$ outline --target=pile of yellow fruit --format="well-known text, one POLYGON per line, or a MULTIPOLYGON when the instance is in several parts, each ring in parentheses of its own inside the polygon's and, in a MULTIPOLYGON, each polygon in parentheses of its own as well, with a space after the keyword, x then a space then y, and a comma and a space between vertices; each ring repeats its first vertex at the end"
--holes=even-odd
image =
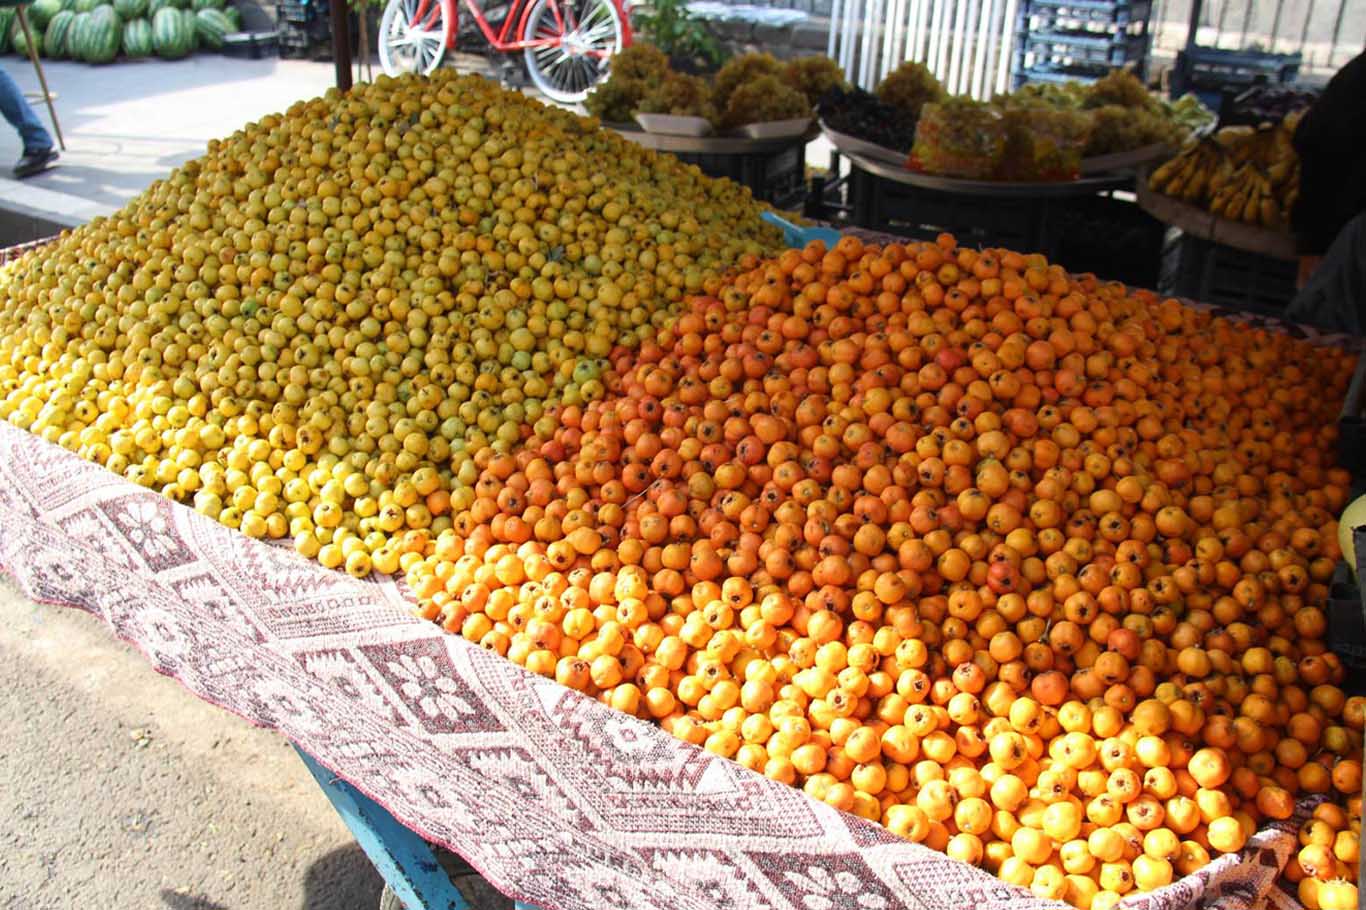
POLYGON ((464 506, 477 473, 470 457, 484 447, 505 452, 557 403, 578 403, 600 397, 606 355, 652 334, 679 302, 744 257, 775 249, 780 238, 745 191, 598 129, 594 122, 538 103, 480 78, 441 70, 430 79, 388 79, 304 103, 248 126, 154 185, 113 217, 98 219, 12 266, 0 283, 0 416, 256 538, 293 537, 299 552, 356 575, 396 570, 405 532, 448 529, 450 505, 464 506))

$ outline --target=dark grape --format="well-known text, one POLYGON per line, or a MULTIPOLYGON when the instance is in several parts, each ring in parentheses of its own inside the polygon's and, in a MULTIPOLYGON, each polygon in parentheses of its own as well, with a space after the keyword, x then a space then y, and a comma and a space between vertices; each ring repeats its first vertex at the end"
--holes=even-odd
POLYGON ((882 102, 874 94, 859 88, 846 89, 836 86, 821 97, 818 110, 823 121, 835 131, 899 151, 908 153, 914 142, 917 118, 903 110, 882 102))

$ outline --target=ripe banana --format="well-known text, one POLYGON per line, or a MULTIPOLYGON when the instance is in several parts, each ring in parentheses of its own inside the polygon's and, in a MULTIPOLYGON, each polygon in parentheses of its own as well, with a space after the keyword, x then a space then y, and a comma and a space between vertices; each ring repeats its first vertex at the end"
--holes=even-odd
POLYGON ((1280 207, 1274 198, 1266 197, 1261 201, 1260 210, 1260 219, 1262 226, 1269 228, 1280 227, 1282 220, 1282 215, 1280 207))
POLYGON ((1189 147, 1153 171, 1149 177, 1149 188, 1189 203, 1202 206, 1218 217, 1266 227, 1281 228, 1298 195, 1300 165, 1292 143, 1296 119, 1288 117, 1280 123, 1273 125, 1226 127, 1189 147))

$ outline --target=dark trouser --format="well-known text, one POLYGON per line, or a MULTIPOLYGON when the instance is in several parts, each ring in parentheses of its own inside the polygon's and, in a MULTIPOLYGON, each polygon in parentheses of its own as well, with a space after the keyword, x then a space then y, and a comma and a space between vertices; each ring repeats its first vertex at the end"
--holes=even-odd
POLYGON ((1313 326, 1326 331, 1366 336, 1366 212, 1350 220, 1339 233, 1305 286, 1288 306, 1285 316, 1288 320, 1313 326))
POLYGON ((25 154, 51 149, 53 145, 51 137, 27 102, 17 84, 4 70, 0 68, 0 113, 18 132, 22 140, 25 154))

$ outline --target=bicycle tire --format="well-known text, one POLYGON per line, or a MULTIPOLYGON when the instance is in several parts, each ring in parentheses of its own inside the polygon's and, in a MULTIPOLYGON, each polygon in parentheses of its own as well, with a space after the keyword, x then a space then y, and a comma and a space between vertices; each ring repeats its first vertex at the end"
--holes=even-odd
POLYGON ((439 66, 454 30, 454 6, 451 0, 434 0, 438 16, 436 29, 417 30, 410 25, 418 10, 421 0, 389 0, 380 21, 376 42, 382 69, 387 75, 396 76, 406 73, 429 74, 439 66))
POLYGON ((534 86, 549 99, 560 103, 573 104, 583 101, 595 86, 607 77, 610 57, 627 44, 629 32, 624 13, 614 0, 565 0, 564 6, 574 12, 574 28, 568 35, 550 19, 550 0, 536 0, 527 15, 522 40, 532 40, 536 37, 559 37, 562 43, 551 46, 525 49, 524 56, 526 70, 534 86), (588 51, 606 51, 606 56, 600 60, 588 56, 588 51), (564 50, 565 43, 572 45, 569 51, 564 50))

